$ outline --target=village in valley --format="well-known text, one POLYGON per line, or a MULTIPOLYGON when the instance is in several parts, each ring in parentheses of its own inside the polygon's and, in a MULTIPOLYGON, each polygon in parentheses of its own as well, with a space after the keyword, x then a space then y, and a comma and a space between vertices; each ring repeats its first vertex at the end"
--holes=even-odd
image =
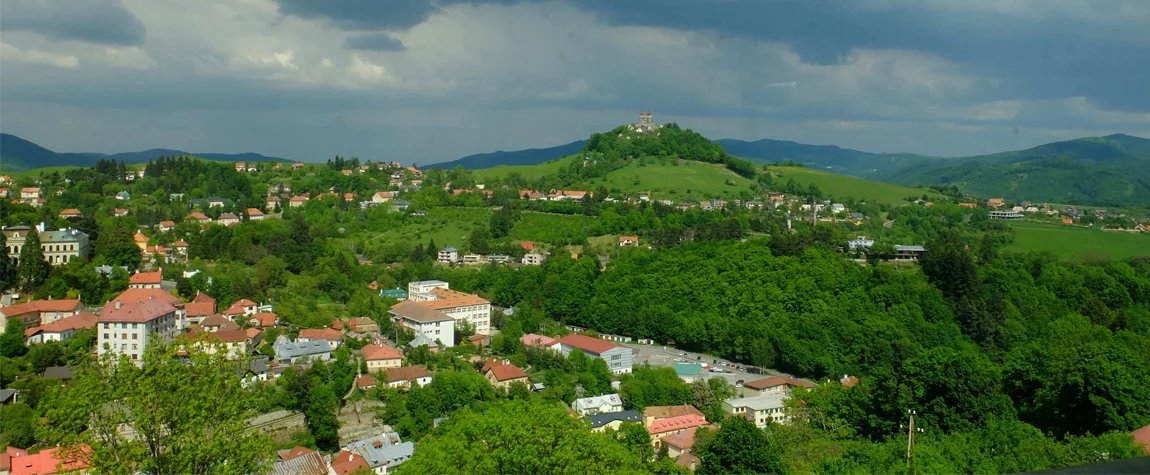
MULTIPOLYGON (((337 157, 325 164, 274 162, 220 163, 185 157, 164 157, 141 166, 102 162, 91 168, 0 177, 4 211, 5 287, 0 313, 5 368, 0 383, 0 404, 57 427, 84 427, 59 406, 112 369, 146 380, 149 368, 221 369, 220 385, 253 401, 226 414, 255 446, 245 446, 252 473, 315 474, 389 473, 457 467, 437 442, 470 421, 509 409, 512 425, 558 411, 568 418, 581 444, 603 435, 636 458, 622 465, 588 467, 693 473, 718 452, 726 430, 766 430, 826 422, 825 396, 853 391, 863 374, 896 349, 875 347, 869 361, 832 362, 809 344, 741 322, 829 304, 782 296, 817 284, 774 279, 771 296, 726 280, 741 271, 722 251, 758 259, 811 259, 826 286, 831 276, 875 272, 874 282, 903 280, 923 295, 917 262, 930 259, 932 242, 953 251, 961 244, 939 229, 955 229, 976 237, 980 264, 987 264, 1016 239, 1012 222, 1134 233, 1150 232, 1150 223, 1119 212, 994 198, 980 199, 943 188, 920 188, 898 203, 847 196, 794 182, 795 163, 746 167, 736 159, 703 164, 727 181, 744 180, 749 188, 736 194, 698 190, 679 193, 618 190, 602 185, 611 172, 639 166, 679 166, 683 159, 661 151, 634 157, 607 146, 571 157, 558 177, 497 176, 337 157), (713 276, 710 284, 762 300, 689 307, 706 298, 677 282, 695 273, 713 276), (645 287, 683 300, 636 303, 645 287), (679 269, 673 255, 681 249, 706 255, 679 269), (664 282, 663 272, 682 272, 664 282)), ((107 434, 61 433, 29 426, 6 439, 5 474, 94 473, 101 467, 89 454, 128 459, 114 445, 143 443, 156 429, 131 418, 114 419, 107 434)), ((614 132, 617 143, 640 142, 680 132, 677 126, 660 126, 648 112, 614 132)), ((101 404, 132 406, 134 394, 114 393, 101 404)), ((999 345, 1003 334, 970 333, 980 345, 999 345)), ((1111 308, 1094 322, 1126 329, 1111 308)), ((885 304, 884 312, 918 305, 908 300, 885 304)))

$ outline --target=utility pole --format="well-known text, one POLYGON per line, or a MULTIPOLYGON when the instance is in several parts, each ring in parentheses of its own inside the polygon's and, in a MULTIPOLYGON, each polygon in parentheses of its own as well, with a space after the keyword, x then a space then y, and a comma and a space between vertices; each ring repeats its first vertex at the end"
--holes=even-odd
MULTIPOLYGON (((915 422, 916 410, 908 410, 907 412, 909 416, 909 423, 907 427, 908 433, 907 462, 908 471, 913 472, 912 468, 913 452, 915 434, 925 432, 920 428, 916 428, 915 422)), ((900 423, 900 429, 902 426, 900 423)))

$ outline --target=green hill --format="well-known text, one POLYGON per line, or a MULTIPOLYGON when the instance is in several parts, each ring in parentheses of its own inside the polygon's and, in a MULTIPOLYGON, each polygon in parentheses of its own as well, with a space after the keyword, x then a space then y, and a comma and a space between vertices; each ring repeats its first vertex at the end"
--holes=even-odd
POLYGON ((268 161, 290 162, 289 160, 252 153, 227 154, 215 153, 192 153, 170 149, 153 149, 136 152, 126 152, 113 154, 93 153, 62 153, 53 151, 15 135, 0 133, 0 171, 9 172, 55 167, 77 166, 86 167, 91 166, 101 159, 107 160, 122 161, 128 164, 140 164, 152 161, 162 156, 196 156, 208 160, 229 162, 268 161))
POLYGON ((932 190, 922 189, 875 181, 813 169, 797 167, 769 167, 769 172, 773 174, 776 183, 784 183, 792 179, 799 185, 806 186, 813 184, 826 193, 837 198, 850 197, 860 200, 891 204, 905 204, 908 197, 921 197, 924 193, 936 198, 940 195, 932 190))
POLYGON ((1122 134, 1085 138, 1047 144, 1025 150, 923 163, 884 176, 885 181, 904 184, 951 185, 981 197, 1004 197, 1009 199, 1105 206, 1150 205, 1150 140, 1122 134))
POLYGON ((827 170, 836 173, 868 178, 873 178, 904 168, 941 160, 937 157, 905 153, 899 154, 873 153, 824 145, 811 145, 782 140, 764 139, 751 142, 731 139, 719 139, 714 142, 721 145, 727 152, 737 157, 757 162, 772 163, 791 161, 809 167, 827 170))
POLYGON ((738 175, 719 164, 671 159, 667 160, 654 160, 642 165, 636 160, 623 167, 612 171, 605 175, 574 184, 570 188, 593 190, 603 186, 610 190, 617 190, 628 193, 650 192, 653 199, 668 199, 677 201, 690 200, 695 201, 711 197, 738 198, 743 191, 750 192, 753 181, 738 175))

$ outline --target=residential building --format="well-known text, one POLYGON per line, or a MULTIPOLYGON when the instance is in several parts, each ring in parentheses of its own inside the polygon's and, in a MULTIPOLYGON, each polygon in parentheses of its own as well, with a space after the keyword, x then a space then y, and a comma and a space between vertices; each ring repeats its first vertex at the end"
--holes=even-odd
POLYGON ((212 315, 199 322, 199 328, 206 332, 229 331, 235 331, 241 328, 238 323, 222 315, 216 314, 218 315, 212 315))
MULTIPOLYGON (((73 228, 67 228, 55 231, 45 231, 42 223, 37 228, 43 254, 46 261, 53 265, 60 265, 65 264, 76 258, 89 256, 89 236, 85 233, 73 228)), ((13 266, 18 266, 21 251, 29 233, 33 228, 26 226, 10 226, 2 228, 6 238, 6 250, 13 266)))
MULTIPOLYGON (((35 454, 30 454, 20 449, 17 454, 10 457, 10 475, 43 475, 61 473, 84 475, 96 473, 90 469, 92 452, 88 446, 81 446, 78 451, 65 452, 60 448, 45 449, 35 454)), ((6 456, 11 454, 2 454, 6 456)))
POLYGON ((753 422, 760 428, 765 427, 770 423, 787 423, 787 418, 784 408, 784 402, 789 396, 779 394, 727 399, 723 401, 723 409, 733 415, 746 417, 753 422))
POLYGON ((73 208, 68 208, 70 209, 65 209, 59 212, 58 216, 62 219, 77 219, 82 217, 82 213, 77 209, 73 208))
POLYGON ((514 383, 518 382, 530 387, 530 382, 527 375, 523 370, 512 364, 507 360, 501 360, 490 357, 480 371, 489 382, 495 387, 507 389, 514 383))
POLYGON ((747 397, 751 397, 767 395, 776 395, 791 396, 793 388, 802 387, 809 389, 814 387, 814 383, 809 381, 794 378, 787 376, 777 376, 753 381, 745 382, 743 386, 742 396, 747 397))
POLYGON ((521 263, 524 265, 542 265, 545 259, 543 255, 535 252, 530 252, 525 254, 522 258, 521 263))
POLYGON ((293 208, 300 207, 304 205, 308 200, 308 198, 304 196, 295 196, 289 199, 289 206, 293 208))
POLYGON ((97 332, 98 337, 97 354, 102 357, 110 353, 113 357, 128 356, 140 366, 143 362, 141 358, 147 345, 154 339, 170 343, 182 332, 181 317, 177 315, 177 309, 164 299, 153 297, 147 299, 127 300, 121 296, 109 303, 111 308, 106 307, 99 317, 97 332))
POLYGON ((412 299, 408 301, 423 307, 441 312, 453 318, 457 322, 464 322, 471 325, 477 334, 486 335, 490 333, 490 302, 478 296, 448 289, 449 288, 436 287, 425 293, 421 294, 421 299, 430 296, 435 298, 424 300, 418 300, 412 299))
POLYGON ((440 347, 449 347, 454 346, 454 335, 455 319, 440 311, 420 305, 408 299, 391 307, 389 311, 394 321, 402 327, 409 328, 418 334, 426 336, 429 340, 438 342, 440 347))
POLYGON ((233 303, 229 308, 222 312, 224 315, 233 316, 250 316, 255 315, 258 311, 258 305, 254 302, 245 298, 246 299, 241 299, 233 303))
POLYGON ((657 420, 648 425, 647 428, 656 449, 660 448, 662 444, 661 440, 665 437, 680 433, 690 429, 708 425, 705 417, 695 414, 688 414, 686 415, 673 417, 657 420))
MULTIPOLYGON (((68 339, 76 332, 80 330, 94 328, 97 326, 98 316, 88 312, 81 312, 76 314, 58 319, 45 324, 33 328, 34 332, 29 338, 35 337, 35 343, 40 343, 50 341, 62 341, 68 339)), ((34 341, 29 341, 30 345, 34 341)))
POLYGON ((571 407, 578 415, 583 416, 621 412, 624 410, 624 404, 618 394, 608 394, 606 395, 581 398, 574 400, 571 407))
POLYGON ((348 324, 350 331, 357 333, 379 332, 379 328, 378 324, 370 318, 366 317, 357 317, 351 319, 348 324))
POLYGON ((693 448, 698 427, 692 427, 683 431, 670 435, 666 436, 661 439, 661 443, 668 448, 668 456, 672 458, 676 458, 684 454, 688 454, 693 448))
POLYGON ((278 322, 278 315, 271 312, 260 312, 251 316, 251 317, 248 321, 250 327, 263 329, 276 327, 278 322))
POLYGON ((148 246, 149 238, 140 231, 137 231, 133 237, 134 243, 138 246, 143 253, 148 246))
POLYGON ((922 246, 895 245, 896 256, 895 258, 899 260, 917 260, 924 255, 926 251, 924 247, 922 246))
POLYGON ((557 339, 546 336, 532 334, 528 334, 521 337, 520 340, 525 346, 533 347, 550 350, 561 351, 561 345, 557 339))
POLYGON ((240 218, 236 214, 228 212, 220 215, 216 222, 222 226, 232 226, 237 224, 240 222, 240 218))
POLYGON ((874 245, 875 241, 864 236, 858 236, 856 239, 848 241, 848 245, 850 249, 855 250, 865 250, 869 249, 874 245))
POLYGON ((313 450, 300 447, 303 451, 297 456, 286 458, 282 458, 274 462, 270 475, 335 475, 335 471, 328 462, 327 457, 320 453, 313 450))
POLYGON ((185 305, 185 315, 187 324, 200 324, 200 322, 214 314, 216 310, 216 300, 206 294, 198 293, 193 301, 185 305))
POLYGON ((385 376, 383 380, 389 388, 399 388, 405 390, 409 389, 412 384, 415 383, 422 387, 432 382, 433 375, 423 367, 414 365, 397 368, 393 368, 385 370, 385 376))
POLYGON ((322 329, 301 329, 296 342, 324 341, 329 345, 331 350, 338 349, 342 344, 342 332, 332 328, 326 328, 322 329))
POLYGON ((129 287, 134 289, 138 288, 155 289, 161 288, 162 275, 162 271, 155 271, 153 272, 139 272, 132 275, 129 279, 129 287))
POLYGON ((199 211, 194 211, 184 218, 187 221, 195 221, 201 224, 207 224, 211 222, 211 218, 210 218, 203 213, 199 211))
POLYGON ((331 464, 332 468, 336 475, 348 475, 362 473, 365 471, 370 471, 370 467, 366 460, 361 456, 357 454, 345 451, 341 452, 333 456, 331 464))
POLYGON ((280 335, 273 346, 276 362, 282 365, 287 364, 293 364, 303 361, 327 361, 331 359, 331 347, 326 341, 290 342, 284 335, 280 335))
POLYGON ((459 257, 458 250, 451 246, 445 248, 438 251, 437 262, 445 264, 453 264, 459 261, 459 257))
POLYGON ((584 335, 572 334, 559 339, 563 355, 567 356, 573 351, 582 351, 588 356, 604 360, 613 374, 632 373, 633 355, 631 349, 627 347, 584 335))
POLYGON ((41 196, 41 189, 38 187, 26 187, 21 189, 21 201, 30 201, 39 199, 41 196))
POLYGON ((80 299, 50 300, 38 300, 6 307, 0 308, 0 335, 4 332, 8 319, 19 319, 25 327, 29 327, 48 324, 70 316, 76 315, 85 310, 85 307, 80 299))
POLYGON ((434 300, 436 297, 431 293, 432 289, 441 288, 445 289, 449 288, 449 283, 441 280, 429 280, 427 281, 417 281, 409 282, 407 291, 408 299, 415 301, 434 300))
POLYGON ((637 246, 639 241, 638 236, 630 235, 632 236, 620 236, 618 239, 618 245, 622 247, 625 246, 637 246))
POLYGON ((370 344, 363 347, 362 351, 365 362, 369 372, 373 372, 382 369, 398 368, 402 366, 403 354, 397 349, 385 344, 380 345, 374 344, 370 344))
POLYGON ((371 202, 377 204, 382 204, 392 200, 394 197, 394 193, 389 191, 379 191, 372 195, 371 202))
POLYGON ((249 355, 251 350, 252 342, 244 330, 235 329, 233 330, 201 331, 181 335, 176 339, 184 344, 194 347, 207 354, 223 353, 227 359, 237 359, 249 355))
POLYGON ((648 427, 660 420, 689 415, 696 415, 703 418, 703 414, 698 409, 691 405, 679 405, 677 406, 650 406, 645 408, 643 412, 643 426, 648 427))
POLYGON ((990 208, 997 208, 1005 205, 1005 200, 1002 198, 989 198, 986 205, 990 208))
POLYGON ((1012 210, 1004 211, 999 211, 996 210, 987 212, 990 219, 1007 220, 1022 220, 1024 217, 1020 212, 1012 210))
POLYGON ((617 431, 623 422, 639 423, 643 418, 635 409, 624 411, 598 414, 586 416, 586 419, 592 424, 592 431, 597 432, 602 432, 610 428, 617 431))
POLYGON ((265 216, 262 211, 256 208, 247 208, 245 211, 250 221, 256 221, 263 220, 265 216))
POLYGON ((122 201, 126 201, 131 199, 131 194, 127 191, 119 191, 115 196, 116 199, 122 201))
POLYGON ((385 432, 377 436, 357 441, 345 446, 344 451, 360 455, 367 463, 369 468, 376 474, 385 475, 391 470, 410 459, 414 453, 415 447, 411 441, 403 442, 397 432, 385 432))

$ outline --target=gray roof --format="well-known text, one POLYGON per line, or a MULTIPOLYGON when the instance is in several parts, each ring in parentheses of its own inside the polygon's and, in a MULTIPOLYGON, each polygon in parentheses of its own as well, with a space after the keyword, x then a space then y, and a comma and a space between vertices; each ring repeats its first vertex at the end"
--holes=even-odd
POLYGON ((574 400, 571 407, 576 410, 594 408, 598 408, 604 405, 622 406, 622 402, 618 394, 607 394, 607 395, 588 397, 574 400))
POLYGON ((87 234, 73 228, 66 228, 62 230, 52 231, 46 231, 39 233, 40 241, 45 243, 50 242, 71 242, 89 238, 87 234))
POLYGON ((111 275, 116 267, 120 267, 122 269, 126 272, 130 272, 129 271, 127 266, 120 266, 105 265, 101 266, 94 267, 95 272, 100 275, 111 275))
POLYGON ((453 318, 442 312, 422 306, 410 301, 404 301, 393 307, 389 312, 399 318, 416 321, 422 323, 428 323, 444 321, 453 321, 453 318))
POLYGON ((401 199, 397 199, 392 202, 393 207, 394 206, 409 206, 410 202, 406 200, 401 199))
POLYGON ((268 357, 258 357, 251 360, 249 364, 249 371, 255 374, 263 374, 268 372, 268 357))
POLYGON ((429 337, 421 332, 417 332, 415 338, 409 342, 408 346, 414 348, 421 346, 427 346, 431 348, 439 346, 429 337))
POLYGON ((328 475, 330 466, 325 456, 317 452, 312 452, 287 461, 276 461, 273 465, 271 475, 328 475))
POLYGON ((594 428, 602 427, 614 421, 631 422, 641 422, 642 416, 634 409, 620 412, 594 415, 590 416, 587 418, 591 423, 594 428))
POLYGON ((390 432, 366 439, 354 442, 345 447, 349 451, 359 454, 365 458, 371 468, 377 468, 381 466, 394 467, 410 459, 414 452, 414 444, 410 442, 402 442, 398 434, 394 432, 390 432))
POLYGON ((727 399, 725 402, 733 407, 745 407, 753 410, 758 411, 783 407, 786 397, 781 395, 765 395, 745 398, 737 398, 727 399))
POLYGON ((55 366, 44 369, 43 377, 50 379, 68 380, 73 378, 73 372, 71 368, 67 366, 55 366))
POLYGON ((274 348, 277 359, 295 359, 300 357, 326 354, 330 353, 331 348, 327 340, 315 340, 306 342, 277 342, 274 348))
POLYGON ((0 389, 0 402, 6 402, 10 400, 10 399, 14 400, 15 394, 16 396, 17 391, 13 389, 0 389))
POLYGON ((914 251, 925 252, 925 248, 923 246, 911 245, 912 246, 904 245, 895 245, 894 247, 896 251, 914 251))
POLYGON ((455 252, 459 251, 458 250, 452 246, 447 246, 447 247, 442 249, 442 251, 455 252))

